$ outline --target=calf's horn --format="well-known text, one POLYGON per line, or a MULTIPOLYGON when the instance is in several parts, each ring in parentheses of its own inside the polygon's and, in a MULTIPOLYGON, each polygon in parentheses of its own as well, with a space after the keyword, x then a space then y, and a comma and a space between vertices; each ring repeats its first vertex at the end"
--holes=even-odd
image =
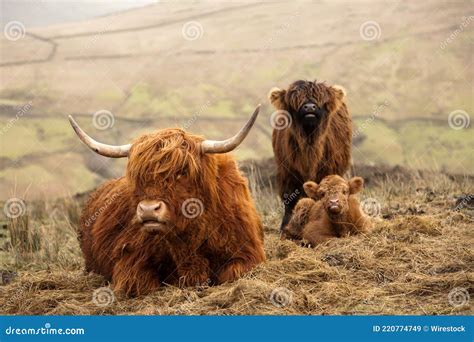
POLYGON ((232 137, 222 141, 204 140, 201 144, 202 151, 205 153, 226 153, 231 151, 238 147, 246 137, 255 122, 260 110, 260 104, 259 104, 250 118, 244 126, 240 130, 237 134, 232 137))
POLYGON ((69 119, 71 125, 78 136, 82 142, 95 152, 103 156, 114 158, 118 158, 127 157, 130 149, 132 145, 131 144, 115 146, 101 143, 95 140, 88 135, 82 130, 70 114, 69 119))

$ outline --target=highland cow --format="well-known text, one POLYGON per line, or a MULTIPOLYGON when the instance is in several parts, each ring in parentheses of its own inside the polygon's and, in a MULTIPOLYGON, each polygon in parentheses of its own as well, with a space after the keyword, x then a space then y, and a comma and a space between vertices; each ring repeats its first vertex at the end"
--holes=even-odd
POLYGON ((105 183, 90 196, 82 215, 78 236, 85 260, 86 269, 102 275, 113 283, 114 289, 132 296, 149 293, 164 283, 186 286, 231 282, 265 260, 262 225, 250 195, 247 182, 240 173, 233 157, 228 153, 237 147, 244 139, 255 122, 259 107, 249 121, 235 136, 223 141, 211 141, 178 129, 166 129, 142 136, 129 145, 115 146, 103 144, 94 140, 85 133, 70 116, 70 121, 79 138, 96 153, 111 158, 129 157, 125 176, 105 183))
POLYGON ((291 217, 291 213, 297 201, 303 194, 303 183, 308 180, 319 182, 326 176, 332 174, 342 175, 348 170, 351 160, 352 130, 352 122, 344 100, 345 92, 340 86, 329 86, 324 83, 312 82, 299 80, 291 84, 287 90, 275 88, 270 91, 269 98, 272 104, 277 110, 272 118, 274 128, 272 138, 272 143, 277 169, 277 179, 279 194, 284 204, 285 210, 280 229, 283 230, 291 217), (295 200, 287 201, 290 196, 296 197, 295 200))
POLYGON ((319 185, 311 181, 304 183, 304 189, 309 198, 304 198, 300 199, 294 209, 293 214, 288 224, 282 233, 285 237, 298 240, 302 239, 308 242, 313 247, 329 239, 336 237, 344 237, 357 234, 368 231, 371 226, 371 222, 367 216, 363 213, 355 194, 361 191, 363 187, 363 179, 359 177, 354 177, 347 181, 341 177, 336 175, 331 175, 324 178, 319 185))

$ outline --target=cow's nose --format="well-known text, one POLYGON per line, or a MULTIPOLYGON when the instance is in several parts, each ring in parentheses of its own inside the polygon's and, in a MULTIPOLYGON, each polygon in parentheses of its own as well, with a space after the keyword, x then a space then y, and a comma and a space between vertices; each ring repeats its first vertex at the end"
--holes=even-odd
POLYGON ((137 210, 137 216, 141 221, 150 220, 159 220, 162 213, 165 209, 166 204, 162 201, 156 201, 144 200, 138 203, 137 210))
POLYGON ((316 112, 317 108, 316 104, 312 103, 307 103, 303 105, 302 110, 305 113, 312 113, 316 112))
POLYGON ((329 202, 331 205, 338 205, 339 203, 339 199, 330 199, 329 202))
POLYGON ((138 205, 141 212, 152 212, 156 211, 160 209, 163 203, 162 201, 155 202, 149 203, 151 202, 145 202, 143 201, 138 204, 138 205))

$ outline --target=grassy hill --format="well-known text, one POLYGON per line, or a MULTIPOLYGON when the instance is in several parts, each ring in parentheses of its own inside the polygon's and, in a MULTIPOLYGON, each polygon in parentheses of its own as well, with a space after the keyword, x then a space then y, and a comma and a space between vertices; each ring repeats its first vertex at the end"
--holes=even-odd
POLYGON ((0 66, 0 199, 16 196, 35 198, 63 195, 89 190, 105 178, 123 173, 124 161, 109 161, 92 155, 75 137, 67 122, 66 116, 73 113, 92 136, 109 143, 124 143, 146 131, 178 125, 213 139, 223 138, 238 129, 258 102, 264 104, 257 126, 236 154, 240 159, 271 157, 270 120, 272 109, 265 97, 272 86, 284 86, 296 79, 317 79, 343 85, 347 90, 349 107, 359 128, 357 133, 366 138, 354 150, 355 163, 401 165, 466 174, 474 169, 472 125, 466 124, 473 112, 473 71, 472 56, 473 32, 472 1, 387 2, 363 1, 358 2, 290 2, 161 3, 87 21, 26 30, 24 38, 10 41, 5 35, 0 38, 1 57, 0 66), (93 125, 93 113, 106 109, 113 114, 113 123, 104 131, 93 125), (453 111, 461 111, 461 129, 453 129, 448 118, 453 111))

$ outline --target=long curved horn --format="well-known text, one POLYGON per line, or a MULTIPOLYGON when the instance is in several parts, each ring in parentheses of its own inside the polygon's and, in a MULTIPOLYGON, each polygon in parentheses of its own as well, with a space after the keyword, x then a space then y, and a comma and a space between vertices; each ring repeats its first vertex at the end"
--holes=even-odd
POLYGON ((71 125, 74 130, 82 142, 95 152, 103 156, 114 158, 118 158, 127 157, 130 149, 132 145, 130 144, 117 146, 104 144, 97 141, 93 139, 84 132, 70 114, 68 117, 71 125))
POLYGON ((238 147, 246 137, 255 122, 260 110, 261 105, 259 104, 256 108, 250 119, 247 122, 240 130, 237 134, 230 138, 222 141, 206 140, 201 143, 201 148, 204 153, 226 153, 231 151, 238 147))

